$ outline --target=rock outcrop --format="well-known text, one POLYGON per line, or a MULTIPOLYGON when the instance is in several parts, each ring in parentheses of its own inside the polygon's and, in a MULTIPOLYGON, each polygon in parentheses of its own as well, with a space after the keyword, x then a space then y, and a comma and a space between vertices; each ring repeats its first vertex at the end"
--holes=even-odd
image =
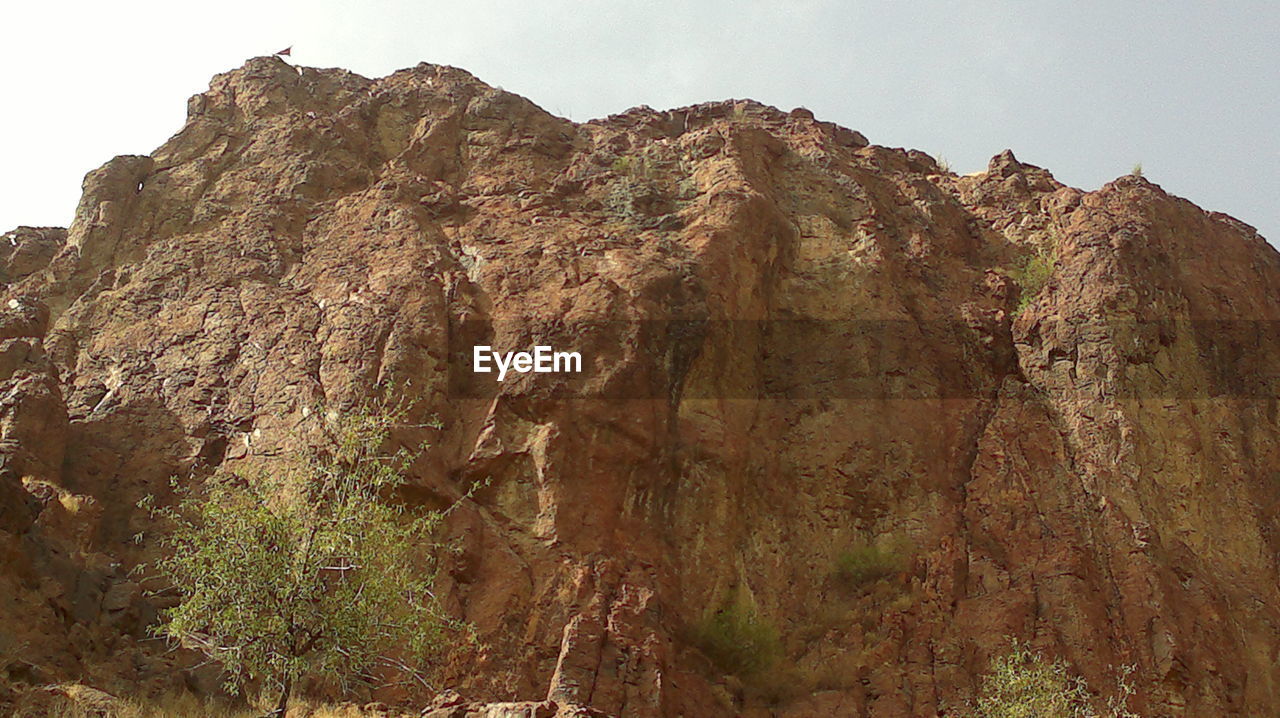
POLYGON ((435 704, 439 715, 470 715, 478 701, 609 716, 935 716, 966 701, 992 658, 1016 638, 1065 661, 1103 696, 1114 695, 1122 666, 1134 666, 1132 710, 1151 716, 1262 715, 1280 700, 1280 620, 1277 386, 1280 255, 1244 223, 1200 209, 1135 176, 1084 193, 1003 152, 984 173, 957 177, 923 153, 870 145, 859 132, 747 101, 630 112, 578 125, 452 68, 424 64, 377 80, 257 57, 191 99, 184 128, 148 157, 118 157, 92 173, 69 231, 17 229, 0 256, 8 308, 0 325, 0 551, 0 646, 25 656, 8 667, 120 689, 197 680, 138 641, 157 610, 127 573, 155 550, 137 500, 216 469, 277 454, 316 405, 351 407, 387 385, 445 428, 422 431, 433 447, 415 466, 416 496, 431 506, 462 499, 448 526, 461 545, 437 587, 454 613, 475 625, 481 644, 452 654, 437 679, 467 698, 435 704), (583 353, 582 375, 526 375, 469 385, 461 358, 474 342, 513 349, 548 343, 583 353), (778 640, 751 673, 717 661, 703 634, 717 612, 748 614, 778 640), (875 579, 852 580, 842 568, 862 554, 894 558, 875 579))

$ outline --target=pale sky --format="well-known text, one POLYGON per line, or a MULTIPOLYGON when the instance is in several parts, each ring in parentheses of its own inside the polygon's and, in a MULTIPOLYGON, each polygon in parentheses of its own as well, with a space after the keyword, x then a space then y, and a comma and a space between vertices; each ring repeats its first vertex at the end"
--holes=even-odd
POLYGON ((786 109, 805 105, 819 117, 860 130, 876 144, 914 148, 945 157, 959 173, 984 169, 989 157, 1008 147, 1023 161, 1047 167, 1064 183, 1091 190, 1141 164, 1148 179, 1208 209, 1228 212, 1280 242, 1280 127, 1280 3, 1202 0, 1050 2, 1046 0, 697 2, 362 0, 159 2, 37 2, 4 1, 0 16, 0 233, 19 225, 68 225, 84 174, 117 154, 149 153, 182 126, 187 97, 206 88, 212 75, 293 44, 295 64, 344 68, 377 77, 425 61, 463 67, 489 83, 523 95, 551 112, 582 121, 645 104, 660 109, 728 98, 751 98, 786 109))

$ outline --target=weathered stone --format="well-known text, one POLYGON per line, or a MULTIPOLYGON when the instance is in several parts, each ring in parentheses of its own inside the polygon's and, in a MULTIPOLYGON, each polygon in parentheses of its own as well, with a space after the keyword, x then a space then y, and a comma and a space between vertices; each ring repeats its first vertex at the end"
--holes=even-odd
POLYGON ((0 466, 0 530, 17 535, 25 532, 35 520, 34 500, 23 487, 17 475, 7 468, 0 466))
POLYGON ((102 610, 110 612, 124 610, 134 605, 141 593, 140 587, 136 582, 124 581, 111 584, 104 594, 102 601, 102 610))
POLYGON ((43 227, 20 227, 4 235, 0 235, 0 283, 17 282, 45 268, 63 247, 66 242, 67 232, 65 228, 43 227))
POLYGON ((442 715, 615 715, 628 717, 762 715, 773 710, 759 674, 734 677, 706 657, 692 627, 739 601, 779 634, 780 715, 933 716, 970 697, 987 665, 1015 637, 1067 662, 1102 695, 1114 695, 1117 667, 1136 664, 1134 709, 1145 715, 1264 715, 1279 701, 1280 601, 1275 395, 1280 346, 1267 330, 1280 316, 1280 255, 1243 223, 1201 210, 1136 177, 1083 193, 1002 152, 984 173, 958 178, 922 153, 872 146, 856 131, 742 100, 657 112, 646 108, 576 125, 456 69, 423 64, 378 80, 259 58, 219 77, 190 105, 187 125, 151 156, 118 158, 91 174, 66 243, 51 259, 21 263, 2 298, 21 302, 1 326, 0 434, 6 466, 43 496, 43 510, 13 550, 44 582, 0 564, 0 621, 46 637, 34 650, 60 677, 113 669, 111 617, 131 604, 117 578, 155 550, 155 527, 135 503, 179 476, 196 483, 217 465, 236 467, 287 453, 316 406, 351 407, 387 384, 446 428, 408 430, 402 440, 432 446, 414 467, 412 496, 438 506, 463 496, 446 527, 461 549, 447 560, 437 591, 454 615, 474 624, 483 649, 450 644, 438 680, 475 700, 431 706, 442 715), (592 359, 584 376, 523 375, 474 395, 459 391, 449 339, 464 329, 495 345, 569 342, 592 359), (841 558, 872 545, 896 552, 895 569, 855 591, 840 579, 841 558))

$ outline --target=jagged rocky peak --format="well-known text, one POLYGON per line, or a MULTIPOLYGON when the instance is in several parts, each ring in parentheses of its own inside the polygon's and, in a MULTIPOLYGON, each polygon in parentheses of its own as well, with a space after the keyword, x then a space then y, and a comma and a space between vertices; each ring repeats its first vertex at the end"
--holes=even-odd
POLYGON ((533 711, 625 716, 926 716, 964 704, 1013 638, 1069 665, 1102 698, 1119 696, 1118 671, 1132 665, 1130 708, 1144 716, 1262 715, 1277 703, 1280 585, 1276 574, 1277 356, 1269 323, 1280 317, 1280 256, 1252 229, 1130 176, 1085 193, 1004 151, 978 174, 957 176, 923 152, 883 147, 801 108, 787 112, 740 99, 669 110, 640 108, 579 125, 453 68, 425 64, 376 79, 256 57, 189 101, 186 125, 148 157, 118 157, 90 174, 70 230, 19 228, 0 241, 0 449, 0 649, 10 645, 7 687, 74 680, 123 694, 174 684, 216 693, 218 682, 192 656, 143 641, 164 601, 143 592, 129 570, 154 558, 156 528, 136 502, 169 486, 286 456, 315 407, 351 408, 386 385, 443 429, 413 429, 401 440, 431 444, 413 469, 413 497, 431 506, 460 499, 445 528, 460 550, 448 556, 435 588, 452 614, 474 626, 481 648, 452 647, 430 682, 453 693, 385 688, 368 697, 453 713, 511 700, 533 711), (474 344, 517 350, 542 344, 581 353, 583 372, 473 377, 465 360, 474 344))

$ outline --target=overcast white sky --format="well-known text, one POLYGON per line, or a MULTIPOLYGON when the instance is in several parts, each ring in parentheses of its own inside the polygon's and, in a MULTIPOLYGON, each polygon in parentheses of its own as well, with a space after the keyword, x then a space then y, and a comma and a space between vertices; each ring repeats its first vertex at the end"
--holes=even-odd
POLYGON ((959 172, 983 169, 989 156, 1011 147, 1021 160, 1048 167, 1067 184, 1091 190, 1142 163, 1147 178, 1207 208, 1228 212, 1280 242, 1280 126, 1280 3, 1215 1, 866 1, 812 0, 716 2, 682 1, 310 0, 306 2, 62 2, 3 2, 0 24, 0 232, 19 224, 65 225, 71 221, 83 174, 116 154, 148 153, 181 127, 187 97, 206 88, 211 75, 293 44, 296 64, 343 67, 373 77, 424 61, 460 66, 555 113, 582 121, 645 103, 659 109, 716 99, 749 97, 784 108, 805 105, 819 117, 860 130, 876 144, 917 148, 946 157, 959 172))

